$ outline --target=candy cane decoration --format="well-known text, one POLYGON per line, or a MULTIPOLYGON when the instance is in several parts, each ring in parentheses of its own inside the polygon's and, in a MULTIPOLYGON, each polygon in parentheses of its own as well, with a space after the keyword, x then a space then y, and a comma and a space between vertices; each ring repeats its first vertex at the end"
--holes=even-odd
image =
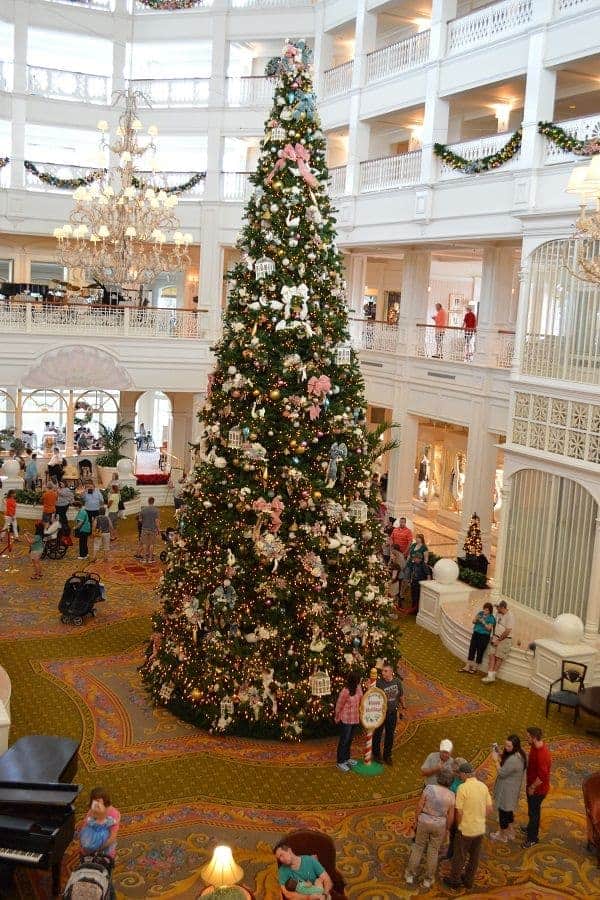
MULTIPOLYGON (((372 761, 372 751, 373 731, 367 731, 364 761, 367 766, 371 765, 372 761)), ((376 668, 372 668, 370 674, 368 688, 372 687, 376 684, 378 673, 376 668)))

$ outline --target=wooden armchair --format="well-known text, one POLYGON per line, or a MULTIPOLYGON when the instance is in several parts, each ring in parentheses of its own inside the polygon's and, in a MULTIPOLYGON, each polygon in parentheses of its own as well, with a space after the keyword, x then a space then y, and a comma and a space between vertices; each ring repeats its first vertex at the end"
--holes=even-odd
POLYGON ((574 709, 574 722, 577 722, 579 714, 579 695, 584 689, 584 681, 588 666, 579 662, 563 660, 560 678, 555 680, 550 686, 546 701, 546 719, 548 715, 550 704, 556 704, 560 709, 564 706, 574 709), (557 685, 561 686, 555 690, 557 685))
POLYGON ((348 900, 345 891, 345 882, 343 877, 336 867, 336 851, 334 842, 329 836, 321 832, 313 830, 300 830, 284 836, 283 841, 292 848, 294 854, 307 856, 314 855, 329 874, 333 883, 331 894, 331 900, 348 900))

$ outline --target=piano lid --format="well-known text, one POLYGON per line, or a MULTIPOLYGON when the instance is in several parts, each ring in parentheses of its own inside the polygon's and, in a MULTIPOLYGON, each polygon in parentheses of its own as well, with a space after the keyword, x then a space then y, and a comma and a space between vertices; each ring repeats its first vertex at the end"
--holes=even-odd
POLYGON ((61 781, 62 777, 77 754, 80 742, 69 738, 40 735, 31 735, 18 739, 0 758, 0 782, 29 783, 35 782, 46 784, 61 781))

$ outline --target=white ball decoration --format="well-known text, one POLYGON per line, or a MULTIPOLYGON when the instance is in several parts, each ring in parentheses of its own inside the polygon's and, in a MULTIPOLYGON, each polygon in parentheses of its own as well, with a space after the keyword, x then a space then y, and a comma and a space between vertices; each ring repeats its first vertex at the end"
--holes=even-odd
POLYGON ((2 475, 11 479, 15 479, 20 477, 20 464, 18 459, 9 457, 4 459, 2 467, 2 475))
POLYGON ((452 559, 442 558, 436 562, 433 568, 433 577, 436 582, 443 585, 450 585, 457 581, 459 574, 459 568, 456 562, 452 559))
POLYGON ((116 467, 118 472, 119 478, 129 478, 133 477, 133 460, 127 457, 118 460, 116 467))
POLYGON ((568 613, 563 613, 556 617, 553 624, 554 636, 559 643, 567 645, 574 645, 582 642, 584 635, 584 625, 582 621, 578 616, 568 613))

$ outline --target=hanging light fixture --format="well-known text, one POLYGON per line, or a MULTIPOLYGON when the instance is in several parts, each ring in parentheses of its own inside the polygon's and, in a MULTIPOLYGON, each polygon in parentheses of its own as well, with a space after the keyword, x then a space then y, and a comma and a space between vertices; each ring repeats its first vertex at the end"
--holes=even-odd
POLYGON ((98 123, 102 152, 110 150, 118 162, 115 167, 106 169, 97 182, 77 188, 73 195, 75 203, 68 223, 54 230, 60 261, 71 270, 78 269, 84 278, 94 280, 105 286, 110 285, 125 291, 137 291, 164 273, 185 270, 190 263, 188 248, 192 240, 192 234, 182 232, 173 211, 179 201, 176 195, 168 192, 151 164, 152 172, 140 171, 139 162, 148 152, 153 156, 156 151, 154 140, 159 130, 152 124, 145 139, 140 136, 143 126, 137 115, 141 94, 129 90, 117 96, 116 103, 123 99, 126 107, 120 117, 115 139, 111 144, 107 139, 108 123, 103 120, 98 123))
POLYGON ((577 269, 568 269, 582 280, 600 283, 600 154, 595 154, 587 165, 576 165, 571 174, 566 191, 578 195, 580 208, 579 216, 575 224, 576 237, 578 241, 576 257, 577 269))

